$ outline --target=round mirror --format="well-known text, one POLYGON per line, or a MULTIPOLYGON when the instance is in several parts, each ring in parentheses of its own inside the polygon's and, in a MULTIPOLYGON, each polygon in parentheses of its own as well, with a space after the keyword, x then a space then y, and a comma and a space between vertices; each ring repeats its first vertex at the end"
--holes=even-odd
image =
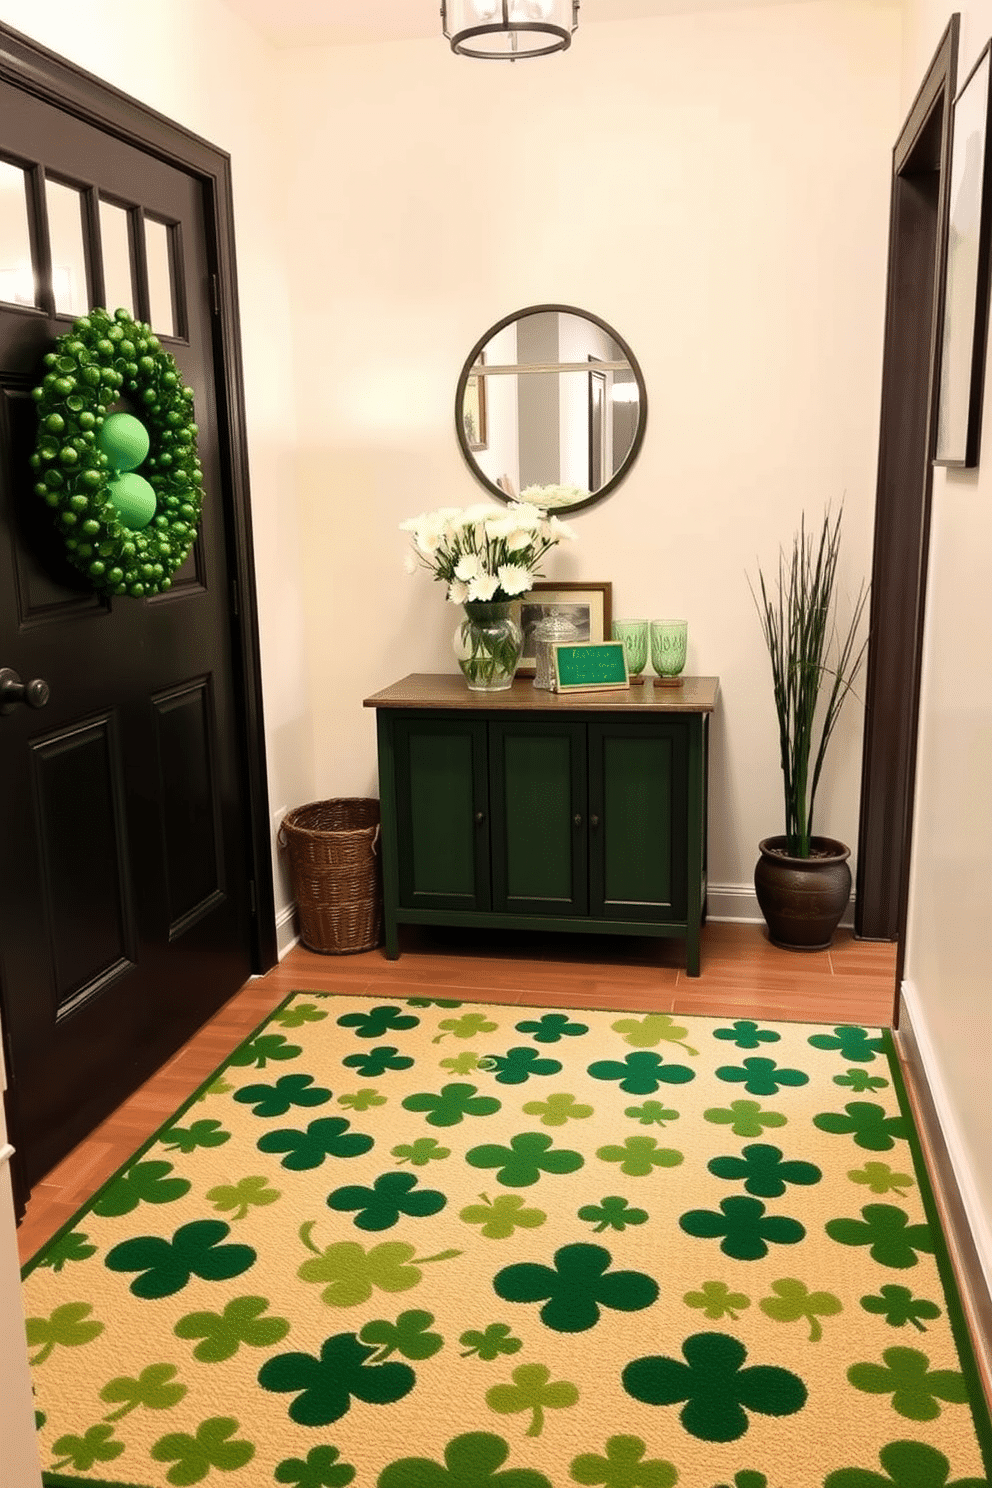
POLYGON ((644 379, 632 352, 615 330, 593 314, 563 305, 538 305, 513 313, 491 328, 473 347, 459 377, 454 408, 459 445, 473 474, 491 493, 504 500, 531 500, 547 509, 575 511, 605 497, 629 471, 643 440, 647 412, 644 379))

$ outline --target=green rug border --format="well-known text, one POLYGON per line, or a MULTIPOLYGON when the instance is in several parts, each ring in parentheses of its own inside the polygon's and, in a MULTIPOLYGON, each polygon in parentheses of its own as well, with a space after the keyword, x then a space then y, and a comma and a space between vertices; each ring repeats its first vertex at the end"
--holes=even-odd
MULTIPOLYGON (((879 1027, 896 1097, 908 1130, 908 1141, 926 1216, 935 1242, 934 1255, 944 1292, 952 1334, 969 1391, 969 1406, 986 1477, 992 1486, 992 1415, 974 1350, 931 1179, 891 1029, 885 1026, 763 1017, 760 1022, 835 1029, 842 1026, 879 1027)), ((364 996, 368 993, 322 991, 305 988, 294 988, 254 1026, 192 1094, 127 1158, 21 1268, 22 1282, 37 1268, 48 1249, 76 1227, 110 1185, 159 1140, 161 1134, 185 1114, 231 1064, 236 1055, 297 996, 332 999, 364 996)), ((147 1484, 126 1483, 121 1480, 99 1480, 42 1470, 42 1488, 148 1488, 147 1484)), ((428 999, 432 1006, 449 1002, 496 1009, 511 1007, 524 1013, 531 1007, 554 1008, 553 999, 541 1004, 490 1003, 481 998, 428 999)), ((733 1016, 680 1013, 668 1015, 719 1024, 735 1021, 733 1016)), ((558 1011, 624 1013, 624 1008, 568 1007, 558 1011)), ((380 1000, 408 1003, 422 999, 397 996, 391 999, 384 994, 380 1000)), ((634 1009, 630 1015, 646 1015, 646 1010, 634 1009)))

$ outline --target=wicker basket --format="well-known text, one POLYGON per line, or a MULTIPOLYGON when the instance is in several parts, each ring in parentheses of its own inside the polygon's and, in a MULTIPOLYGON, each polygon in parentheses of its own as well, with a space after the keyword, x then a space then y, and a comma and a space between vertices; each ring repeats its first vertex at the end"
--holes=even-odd
POLYGON ((369 950, 381 943, 382 899, 380 862, 377 849, 380 830, 380 805, 375 798, 339 798, 301 806, 288 813, 280 827, 279 842, 288 849, 291 880, 299 917, 301 941, 309 949, 326 954, 347 954, 369 950))

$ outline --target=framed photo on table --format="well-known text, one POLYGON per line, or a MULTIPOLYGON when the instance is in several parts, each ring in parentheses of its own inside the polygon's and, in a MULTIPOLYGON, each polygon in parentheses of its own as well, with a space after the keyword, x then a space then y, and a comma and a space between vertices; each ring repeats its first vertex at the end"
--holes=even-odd
POLYGON ((982 396, 988 320, 990 219, 989 142, 991 41, 985 48, 954 101, 953 112, 943 331, 940 355, 935 465, 972 467, 978 465, 982 396))
POLYGON ((575 640, 579 642, 600 642, 610 640, 612 616, 612 582, 545 582, 541 581, 514 603, 514 615, 523 630, 524 644, 516 676, 534 676, 536 665, 534 627, 539 621, 553 614, 561 615, 572 623, 576 631, 575 640))

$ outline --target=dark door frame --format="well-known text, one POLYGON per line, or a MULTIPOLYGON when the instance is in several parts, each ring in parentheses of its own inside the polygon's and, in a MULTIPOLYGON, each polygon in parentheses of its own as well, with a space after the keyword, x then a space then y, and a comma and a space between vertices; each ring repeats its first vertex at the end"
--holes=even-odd
POLYGON ((277 953, 262 704, 261 676, 236 267, 230 156, 198 136, 0 22, 0 79, 194 176, 202 186, 214 304, 213 329, 219 446, 232 590, 230 601, 235 693, 240 714, 243 776, 248 816, 246 833, 252 938, 250 953, 253 970, 264 972, 276 963, 277 953))
POLYGON ((901 981, 908 894, 933 463, 936 435, 936 369, 943 328, 945 262, 949 205, 949 170, 953 96, 956 84, 959 14, 953 14, 894 146, 873 563, 855 918, 855 934, 868 939, 900 940, 896 988, 901 981))

